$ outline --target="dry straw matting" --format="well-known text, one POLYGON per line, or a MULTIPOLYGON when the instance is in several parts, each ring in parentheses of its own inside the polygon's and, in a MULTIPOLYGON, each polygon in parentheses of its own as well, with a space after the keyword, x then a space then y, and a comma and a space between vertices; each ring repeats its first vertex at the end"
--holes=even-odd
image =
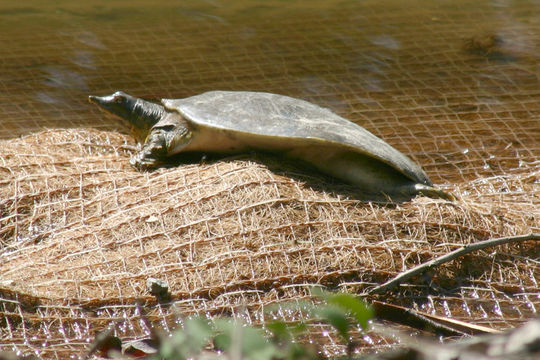
MULTIPOLYGON (((114 323, 122 340, 141 337, 148 333, 147 324, 141 320, 141 313, 158 328, 173 328, 180 314, 239 314, 248 322, 261 323, 263 309, 270 304, 309 298, 312 283, 360 294, 410 268, 461 247, 485 239, 539 232, 540 224, 540 164, 537 159, 524 157, 518 166, 505 174, 442 185, 460 198, 454 202, 420 197, 394 207, 358 201, 354 195, 355 189, 283 162, 278 158, 250 155, 218 161, 204 161, 142 173, 130 167, 128 160, 135 147, 130 138, 117 133, 75 129, 43 132, 0 143, 0 338, 15 350, 62 358, 83 353, 96 332, 114 323), (173 306, 160 305, 146 287, 147 278, 157 278, 169 283, 173 306)), ((536 315, 540 308, 540 245, 530 241, 477 251, 439 267, 384 294, 365 297, 368 301, 376 299, 496 329, 510 328, 536 315)), ((325 350, 340 352, 330 336, 325 350)), ((369 348, 385 347, 386 340, 380 339, 369 348)))

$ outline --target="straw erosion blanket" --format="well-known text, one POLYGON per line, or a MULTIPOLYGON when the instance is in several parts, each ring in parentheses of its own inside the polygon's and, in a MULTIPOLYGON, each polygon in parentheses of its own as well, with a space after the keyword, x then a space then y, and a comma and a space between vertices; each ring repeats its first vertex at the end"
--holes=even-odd
MULTIPOLYGON (((505 174, 445 186, 460 198, 454 202, 419 197, 400 205, 381 205, 356 200, 353 188, 282 162, 279 158, 254 154, 217 161, 195 163, 138 173, 127 161, 135 146, 127 135, 88 129, 46 131, 0 143, 0 308, 5 320, 0 326, 3 341, 26 344, 46 339, 86 339, 111 320, 123 322, 123 336, 138 337, 147 331, 139 320, 139 305, 143 303, 146 316, 166 327, 179 314, 241 314, 251 322, 258 323, 265 317, 260 313, 267 305, 310 297, 309 286, 315 284, 360 294, 410 268, 461 247, 485 239, 539 232, 540 219, 540 170, 537 162, 505 174), (175 310, 160 306, 145 286, 149 277, 167 281, 175 310)), ((500 329, 511 327, 533 316, 539 310, 540 248, 537 242, 530 241, 477 251, 442 266, 376 298, 397 304, 500 329)))

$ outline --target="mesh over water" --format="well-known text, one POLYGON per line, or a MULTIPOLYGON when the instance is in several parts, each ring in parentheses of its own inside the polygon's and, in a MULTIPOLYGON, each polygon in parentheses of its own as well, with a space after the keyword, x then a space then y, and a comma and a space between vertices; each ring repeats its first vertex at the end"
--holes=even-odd
MULTIPOLYGON (((215 16, 213 22, 199 20, 200 13, 185 18, 183 33, 171 19, 138 29, 121 20, 96 26, 92 33, 74 28, 51 36, 22 34, 6 43, 9 55, 20 62, 16 72, 4 62, 0 68, 2 91, 0 161, 0 348, 54 358, 83 355, 95 333, 113 324, 122 340, 147 336, 149 324, 166 329, 175 328, 183 315, 239 315, 248 323, 261 324, 266 306, 309 298, 313 283, 359 294, 418 264, 479 240, 540 232, 540 106, 539 71, 540 25, 523 2, 504 10, 480 5, 440 9, 412 5, 407 16, 367 3, 361 9, 345 2, 343 7, 295 12, 277 17, 270 8, 263 19, 256 10, 242 22, 233 16, 215 16), (355 189, 267 155, 253 154, 215 161, 202 161, 140 173, 128 165, 135 144, 120 125, 86 104, 87 93, 106 94, 118 88, 145 97, 182 97, 212 89, 262 90, 299 97, 327 107, 367 128, 421 164, 434 182, 459 197, 454 203, 420 197, 399 205, 385 206, 355 200, 355 189), (168 281, 174 306, 159 305, 146 288, 147 278, 168 281), (84 51, 64 54, 70 61, 51 61, 53 50, 66 51, 76 43, 84 51), (20 47, 21 42, 34 43, 32 50, 20 47), (40 131, 44 127, 71 128, 40 131)), ((511 328, 536 315, 539 309, 540 247, 531 241, 478 251, 433 270, 376 299, 496 329, 511 328)), ((314 324, 307 338, 319 343, 327 354, 343 354, 336 336, 314 324)), ((359 347, 363 350, 379 350, 392 345, 394 341, 371 333, 359 347)), ((296 315, 282 312, 277 315, 290 320, 296 315)))

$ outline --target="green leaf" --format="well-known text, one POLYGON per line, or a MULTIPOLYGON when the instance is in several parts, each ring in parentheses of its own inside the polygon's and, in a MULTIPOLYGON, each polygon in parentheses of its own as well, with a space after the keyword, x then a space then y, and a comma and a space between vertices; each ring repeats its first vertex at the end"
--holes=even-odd
POLYGON ((329 304, 335 305, 344 310, 348 312, 355 318, 356 322, 360 324, 363 329, 367 329, 368 325, 368 321, 373 318, 374 314, 373 309, 368 305, 357 297, 349 294, 339 293, 328 296, 327 300, 329 304))
POLYGON ((242 336, 242 349, 244 354, 248 354, 255 351, 260 348, 264 347, 270 342, 264 336, 261 330, 253 327, 242 327, 241 338, 242 336))
POLYGON ((286 360, 310 359, 322 359, 321 355, 317 352, 317 347, 312 344, 308 345, 305 344, 291 343, 284 354, 283 358, 286 360))
POLYGON ((189 356, 183 352, 184 346, 187 338, 185 332, 182 330, 178 330, 173 332, 171 337, 164 337, 159 348, 159 358, 168 359, 176 359, 180 360, 185 359, 189 356))
POLYGON ((218 334, 214 338, 214 345, 218 350, 228 351, 231 345, 235 323, 232 319, 221 318, 214 321, 215 332, 218 334))
POLYGON ((269 360, 275 357, 279 354, 279 349, 264 336, 261 330, 253 327, 244 327, 242 335, 242 353, 246 359, 258 360, 259 359, 264 360, 268 359, 269 360))
POLYGON ((346 312, 342 309, 336 306, 332 305, 328 305, 324 306, 322 305, 314 310, 315 315, 319 317, 323 321, 333 326, 344 339, 347 343, 349 340, 349 334, 350 324, 346 312))
POLYGON ((280 355, 279 349, 264 336, 264 332, 260 329, 250 326, 243 325, 241 322, 221 319, 217 319, 215 323, 216 330, 219 334, 214 337, 214 344, 217 348, 230 354, 239 345, 242 358, 249 360, 269 360, 280 355))
POLYGON ((282 321, 273 321, 265 324, 265 326, 272 334, 276 339, 281 340, 291 340, 305 332, 307 328, 306 324, 302 322, 295 322, 288 324, 282 321))
POLYGON ((228 351, 231 345, 231 340, 230 336, 223 334, 219 334, 215 336, 214 337, 213 341, 215 349, 222 351, 228 351))
POLYGON ((274 337, 275 338, 279 340, 288 340, 290 339, 292 334, 287 324, 281 321, 273 321, 265 324, 266 328, 271 332, 274 337))
POLYGON ((163 359, 171 359, 180 360, 189 358, 197 355, 208 342, 212 335, 212 329, 209 325, 207 320, 201 317, 193 317, 184 320, 184 324, 183 329, 175 330, 170 337, 164 337, 159 350, 159 357, 163 359))
POLYGON ((280 358, 282 357, 281 353, 277 347, 271 343, 268 343, 267 346, 262 347, 248 353, 244 355, 246 360, 271 360, 276 358, 280 358))
POLYGON ((207 344, 213 333, 212 329, 209 324, 206 318, 198 317, 192 317, 184 321, 184 329, 187 336, 187 346, 190 351, 190 355, 194 355, 200 352, 205 345, 207 344))

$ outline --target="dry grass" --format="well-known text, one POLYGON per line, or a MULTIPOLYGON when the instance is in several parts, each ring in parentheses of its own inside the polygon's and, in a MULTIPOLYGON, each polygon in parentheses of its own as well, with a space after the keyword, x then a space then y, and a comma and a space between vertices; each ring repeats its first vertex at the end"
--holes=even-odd
MULTIPOLYGON (((147 332, 136 304, 144 304, 142 311, 159 326, 174 326, 175 310, 181 313, 240 314, 250 322, 261 322, 261 311, 270 304, 309 297, 309 287, 316 283, 359 294, 406 269, 467 244, 490 238, 531 233, 540 229, 540 165, 532 161, 508 175, 480 179, 447 187, 461 198, 454 203, 423 198, 392 207, 356 201, 352 187, 327 183, 315 174, 299 173, 289 164, 280 164, 279 159, 248 156, 230 160, 165 168, 147 174, 134 171, 127 162, 134 145, 123 135, 93 130, 50 131, 0 143, 0 314, 0 338, 23 352, 31 348, 58 354, 81 353, 94 332, 112 321, 120 324, 120 337, 141 337, 147 332), (159 306, 144 284, 150 276, 168 281, 175 307, 159 306)), ((497 328, 508 328, 536 315, 540 305, 538 293, 540 247, 532 241, 519 245, 507 245, 479 252, 450 263, 380 299, 437 314, 497 328)), ((327 339, 328 350, 336 344, 327 339)), ((383 342, 369 347, 387 346, 383 342)))

